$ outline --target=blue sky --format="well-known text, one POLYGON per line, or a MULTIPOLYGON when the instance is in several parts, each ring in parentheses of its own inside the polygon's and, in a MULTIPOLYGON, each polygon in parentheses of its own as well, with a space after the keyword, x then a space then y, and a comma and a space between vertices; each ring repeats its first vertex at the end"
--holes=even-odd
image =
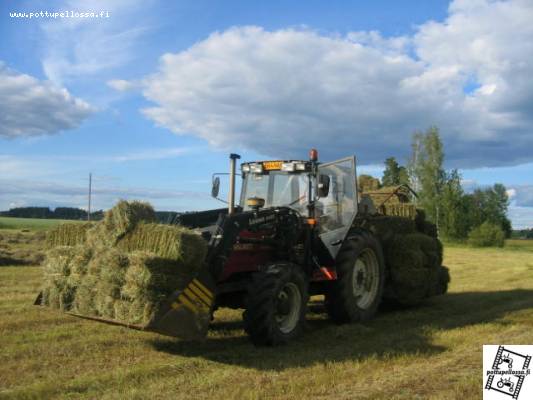
POLYGON ((324 160, 356 153, 361 171, 380 175, 382 159, 392 154, 404 163, 408 154, 411 134, 435 124, 440 127, 446 150, 446 168, 460 168, 467 189, 502 182, 508 187, 512 202, 510 212, 514 227, 533 226, 533 86, 531 82, 533 45, 533 5, 528 1, 356 1, 257 2, 241 1, 105 1, 85 2, 75 0, 1 2, 0 12, 0 209, 26 205, 84 206, 88 173, 94 173, 95 208, 108 208, 119 198, 141 198, 152 202, 159 210, 193 210, 219 206, 209 196, 211 173, 227 170, 227 153, 239 152, 244 159, 305 157, 309 147, 317 147, 324 160), (105 12, 105 18, 13 18, 11 12, 105 12))

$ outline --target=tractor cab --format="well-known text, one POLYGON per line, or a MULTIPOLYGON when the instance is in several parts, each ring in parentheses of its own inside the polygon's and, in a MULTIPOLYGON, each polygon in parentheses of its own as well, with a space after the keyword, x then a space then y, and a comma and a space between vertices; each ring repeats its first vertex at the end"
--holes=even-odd
MULTIPOLYGON (((316 150, 311 150, 309 160, 277 160, 246 162, 241 164, 241 172, 242 181, 239 207, 234 207, 231 203, 231 199, 235 196, 230 193, 229 209, 245 212, 256 212, 262 209, 289 208, 297 213, 306 222, 314 224, 318 235, 333 259, 337 256, 339 247, 353 222, 357 211, 357 189, 356 180, 355 157, 349 157, 329 163, 319 163, 316 150)), ((215 186, 219 183, 214 180, 214 193, 219 193, 215 186)), ((231 170, 230 175, 235 174, 231 170)))

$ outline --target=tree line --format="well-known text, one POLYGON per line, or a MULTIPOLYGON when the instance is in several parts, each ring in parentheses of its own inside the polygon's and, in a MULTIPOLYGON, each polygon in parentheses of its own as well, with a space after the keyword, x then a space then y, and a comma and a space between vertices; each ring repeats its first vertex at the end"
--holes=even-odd
POLYGON ((472 193, 466 193, 461 184, 461 173, 456 169, 445 171, 444 166, 445 155, 443 144, 437 127, 431 127, 425 132, 415 132, 412 139, 411 154, 406 166, 400 165, 393 156, 385 160, 385 168, 382 178, 382 184, 386 186, 407 184, 418 194, 418 198, 414 199, 425 212, 428 219, 436 224, 440 235, 448 239, 457 240, 463 240, 469 238, 474 242, 476 235, 496 235, 495 241, 502 245, 504 237, 510 237, 512 232, 511 222, 507 217, 509 201, 505 186, 499 183, 495 184, 491 187, 475 189, 472 193))
MULTIPOLYGON (((87 220, 88 215, 87 211, 79 208, 71 207, 57 207, 53 210, 49 207, 15 207, 17 208, 12 208, 7 211, 0 212, 0 215, 10 217, 27 218, 50 219, 82 220, 87 220)), ((103 218, 103 210, 99 210, 91 213, 91 220, 98 220, 103 218)))
MULTIPOLYGON (((87 220, 88 215, 87 211, 79 208, 71 207, 57 207, 53 210, 49 207, 17 207, 9 210, 0 212, 0 216, 24 218, 51 219, 78 220, 87 220)), ((179 213, 172 211, 155 211, 156 219, 162 223, 171 223, 179 213)), ((91 212, 91 220, 99 220, 103 218, 104 214, 104 210, 99 210, 97 211, 91 212)))

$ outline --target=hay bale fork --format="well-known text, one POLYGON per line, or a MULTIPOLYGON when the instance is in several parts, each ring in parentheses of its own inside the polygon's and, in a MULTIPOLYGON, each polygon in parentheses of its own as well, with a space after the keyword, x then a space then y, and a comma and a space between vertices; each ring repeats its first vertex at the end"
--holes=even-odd
MULTIPOLYGON (((247 162, 241 164, 242 187, 238 206, 235 200, 236 163, 240 156, 232 153, 230 160, 228 208, 182 214, 175 223, 199 230, 209 244, 204 267, 184 290, 179 290, 170 295, 158 316, 147 326, 136 328, 189 339, 204 338, 214 310, 219 307, 242 308, 245 329, 255 345, 277 345, 291 340, 302 332, 309 295, 324 294, 328 314, 337 323, 369 320, 374 316, 382 298, 389 274, 384 259, 382 243, 360 222, 372 217, 376 211, 367 198, 363 202, 357 188, 356 161, 353 156, 326 163, 319 163, 317 151, 312 149, 308 160, 286 160, 247 162)), ((218 197, 220 183, 219 174, 213 174, 212 197, 218 197)))

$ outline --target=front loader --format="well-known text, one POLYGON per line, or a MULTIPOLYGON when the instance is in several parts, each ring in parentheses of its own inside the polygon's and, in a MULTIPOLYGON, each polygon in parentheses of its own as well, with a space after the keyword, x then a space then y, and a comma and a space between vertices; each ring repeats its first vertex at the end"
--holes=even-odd
MULTIPOLYGON (((199 339, 205 337, 214 310, 219 307, 243 309, 244 328, 255 345, 275 345, 287 342, 301 333, 310 295, 324 295, 326 309, 330 317, 337 323, 364 321, 374 317, 384 296, 395 297, 395 277, 385 250, 394 244, 394 240, 375 231, 373 222, 383 218, 384 205, 376 203, 358 187, 355 157, 347 157, 330 163, 319 163, 317 151, 311 150, 309 160, 282 160, 241 163, 241 200, 236 204, 236 164, 240 156, 233 153, 230 157, 228 208, 179 215, 174 223, 198 230, 208 244, 208 250, 203 267, 183 290, 177 290, 168 297, 154 319, 147 325, 130 327, 188 339, 199 339)), ((437 255, 434 262, 436 271, 420 291, 420 299, 446 292, 449 278, 437 255)), ((220 179, 214 174, 212 196, 218 197, 220 179)), ((409 219, 401 216, 387 216, 392 224, 409 219)), ((440 245, 437 238, 418 229, 417 234, 426 236, 440 245)), ((92 318, 106 322, 117 323, 111 320, 92 318)), ((402 234, 391 232, 394 237, 402 234)))

